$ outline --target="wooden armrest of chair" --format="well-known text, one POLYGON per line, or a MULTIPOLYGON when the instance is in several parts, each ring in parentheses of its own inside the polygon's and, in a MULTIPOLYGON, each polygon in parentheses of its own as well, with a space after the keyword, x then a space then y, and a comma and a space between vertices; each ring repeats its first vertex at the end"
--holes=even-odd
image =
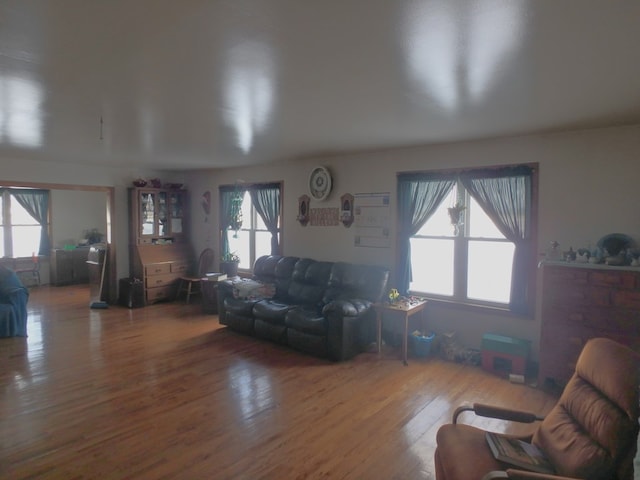
POLYGON ((481 480, 509 479, 512 480, 580 480, 573 477, 569 477, 537 473, 528 471, 513 469, 508 469, 505 471, 495 471, 487 473, 481 480))
POLYGON ((452 423, 457 423, 457 419, 460 414, 466 411, 473 411, 476 415, 493 418, 522 423, 531 423, 542 420, 545 418, 530 412, 508 409, 496 406, 477 403, 474 404, 461 406, 456 409, 453 415, 452 423))

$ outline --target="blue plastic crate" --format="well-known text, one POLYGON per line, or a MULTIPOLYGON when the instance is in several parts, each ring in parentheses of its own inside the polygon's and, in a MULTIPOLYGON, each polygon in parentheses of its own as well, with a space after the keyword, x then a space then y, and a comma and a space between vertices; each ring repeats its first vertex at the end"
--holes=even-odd
POLYGON ((435 334, 431 334, 427 336, 417 335, 410 335, 411 340, 412 350, 415 356, 420 357, 426 357, 430 354, 431 348, 432 343, 435 337, 435 334))

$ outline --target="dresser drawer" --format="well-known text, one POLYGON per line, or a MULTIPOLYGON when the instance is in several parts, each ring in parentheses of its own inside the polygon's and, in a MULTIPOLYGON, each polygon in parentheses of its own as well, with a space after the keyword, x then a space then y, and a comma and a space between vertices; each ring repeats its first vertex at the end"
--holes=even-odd
POLYGON ((146 290, 146 299, 147 303, 152 303, 165 300, 170 299, 172 300, 175 296, 175 287, 170 285, 160 287, 156 288, 150 288, 146 290))
POLYGON ((146 288, 154 288, 163 286, 167 285, 171 285, 175 283, 178 277, 174 274, 169 273, 165 274, 153 275, 146 277, 146 288))
POLYGON ((552 289, 545 289, 545 304, 549 306, 610 306, 612 303, 612 289, 606 288, 579 284, 569 287, 565 285, 552 289))
POLYGON ((637 274, 633 272, 607 271, 592 271, 589 276, 589 283, 592 285, 612 287, 623 289, 632 289, 636 288, 636 284, 637 274))
POLYGON ((171 273, 171 264, 167 262, 165 263, 149 264, 145 265, 145 274, 148 276, 153 275, 157 275, 171 273))

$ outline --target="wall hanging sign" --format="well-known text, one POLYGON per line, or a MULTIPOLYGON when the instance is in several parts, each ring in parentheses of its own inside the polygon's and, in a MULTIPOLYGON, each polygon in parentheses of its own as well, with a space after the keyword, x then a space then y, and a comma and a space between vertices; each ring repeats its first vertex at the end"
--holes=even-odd
POLYGON ((340 201, 341 201, 340 220, 346 228, 350 227, 354 220, 354 208, 353 210, 354 199, 353 195, 347 193, 347 194, 342 195, 340 201))
POLYGON ((330 193, 332 188, 332 178, 328 168, 321 166, 317 166, 311 172, 308 184, 311 197, 315 200, 322 201, 326 199, 330 193))
POLYGON ((310 211, 310 226, 337 226, 340 224, 339 219, 339 208, 334 208, 329 207, 327 208, 312 208, 310 211))
POLYGON ((354 202, 354 216, 356 229, 354 243, 358 247, 367 247, 390 248, 391 244, 390 193, 363 193, 355 195, 354 202))
POLYGON ((306 195, 303 195, 298 198, 298 210, 297 221, 299 221, 302 226, 306 226, 308 224, 310 216, 310 210, 309 206, 310 202, 310 197, 306 195))
POLYGON ((203 193, 201 200, 201 205, 205 215, 209 215, 210 211, 211 203, 211 195, 210 191, 207 191, 203 193))

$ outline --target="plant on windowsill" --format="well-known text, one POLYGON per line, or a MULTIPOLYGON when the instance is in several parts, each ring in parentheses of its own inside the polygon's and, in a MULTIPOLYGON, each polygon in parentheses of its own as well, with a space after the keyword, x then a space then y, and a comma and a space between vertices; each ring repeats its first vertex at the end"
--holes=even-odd
POLYGON ((461 202, 457 202, 453 207, 448 208, 448 213, 450 217, 451 223, 454 227, 454 234, 458 236, 459 227, 463 225, 464 221, 464 217, 463 217, 462 213, 466 208, 461 202))
POLYGON ((238 276, 238 267, 240 260, 239 256, 234 252, 228 252, 223 254, 221 258, 220 269, 221 267, 222 272, 226 273, 228 278, 232 278, 238 276))

